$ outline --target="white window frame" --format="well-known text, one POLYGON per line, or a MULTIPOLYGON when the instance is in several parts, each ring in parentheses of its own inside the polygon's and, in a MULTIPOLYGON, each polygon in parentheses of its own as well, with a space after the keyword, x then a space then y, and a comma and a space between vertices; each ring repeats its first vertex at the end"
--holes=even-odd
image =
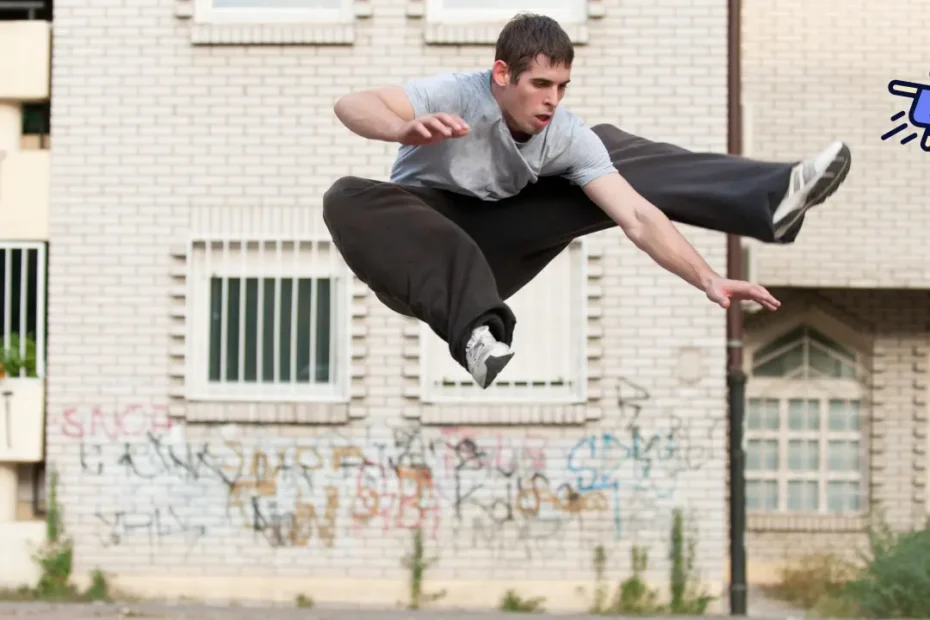
MULTIPOLYGON (((298 247, 310 246, 318 250, 307 261, 307 250, 303 249, 295 257, 293 239, 263 239, 215 239, 193 240, 189 247, 187 290, 187 308, 186 393, 189 400, 209 401, 300 402, 346 403, 350 398, 351 364, 351 274, 331 242, 317 239, 297 239, 298 247), (335 366, 335 376, 332 382, 325 384, 287 382, 269 383, 263 381, 226 383, 209 381, 210 323, 211 277, 248 278, 311 278, 326 277, 331 279, 331 343, 330 354, 335 366), (255 251, 241 252, 242 242, 246 248, 258 247, 255 251), (207 245, 214 249, 207 253, 207 245)), ((292 351, 292 373, 295 358, 292 351)), ((292 299, 296 305, 296 289, 292 299)), ((244 294, 240 303, 244 306, 244 294)))
POLYGON ((867 437, 864 432, 865 427, 863 393, 861 386, 851 386, 841 381, 834 387, 819 389, 815 387, 805 387, 794 391, 774 381, 755 378, 759 383, 747 397, 752 398, 778 400, 780 405, 780 422, 778 430, 746 429, 745 438, 748 454, 748 442, 756 440, 777 442, 780 466, 775 470, 746 471, 747 483, 757 481, 775 481, 778 486, 778 505, 774 510, 753 509, 757 514, 795 516, 823 515, 840 517, 859 516, 868 510, 867 467, 867 437), (835 431, 828 428, 829 416, 829 403, 830 399, 857 400, 860 404, 859 431, 835 431), (829 471, 829 444, 831 440, 847 441, 854 440, 859 443, 859 469, 856 473, 829 471), (818 400, 821 425, 818 430, 793 430, 789 428, 789 400, 818 400), (859 483, 859 511, 829 512, 828 497, 828 485, 830 481, 859 483), (794 471, 788 468, 789 444, 791 440, 818 441, 819 465, 817 470, 794 471), (788 508, 789 495, 788 488, 789 481, 818 481, 818 509, 814 511, 795 511, 788 508))
POLYGON ((748 429, 748 422, 744 431, 744 450, 748 453, 748 443, 753 440, 774 440, 778 442, 779 466, 774 470, 745 471, 746 483, 756 481, 776 481, 778 486, 778 506, 774 509, 751 509, 752 514, 768 516, 793 517, 817 516, 830 517, 857 517, 867 513, 869 508, 869 446, 867 393, 862 379, 864 343, 861 336, 845 326, 838 325, 823 313, 809 310, 789 323, 778 323, 763 334, 753 334, 750 339, 752 343, 747 349, 745 368, 748 378, 746 399, 775 400, 780 402, 780 422, 778 430, 748 429), (787 334, 802 326, 806 326, 822 333, 856 354, 857 379, 839 379, 805 380, 774 377, 753 376, 753 357, 756 352, 783 334, 787 334), (830 439, 843 440, 856 439, 859 443, 859 469, 857 473, 831 472, 828 468, 828 452, 830 439), (821 429, 814 431, 796 431, 789 428, 789 400, 820 400, 821 429), (819 441, 819 469, 815 471, 793 471, 788 468, 788 442, 794 439, 819 441), (858 482, 859 486, 859 510, 837 513, 829 512, 827 486, 830 481, 858 482), (817 512, 788 510, 788 480, 810 480, 819 482, 818 505, 817 512), (833 431, 828 428, 830 399, 855 400, 859 402, 859 429, 855 431, 833 431))
MULTIPOLYGON (((523 7, 507 7, 507 0, 500 0, 497 7, 493 8, 469 9, 447 8, 445 0, 426 0, 426 21, 451 25, 462 24, 485 24, 491 22, 506 22, 519 12, 526 11, 531 11, 547 15, 563 24, 572 24, 583 23, 587 20, 588 0, 561 0, 557 9, 539 9, 531 6, 523 7)), ((532 5, 530 1, 526 4, 532 5)))
MULTIPOLYGON (((26 316, 29 290, 17 300, 12 299, 12 281, 17 278, 25 280, 28 273, 28 260, 21 261, 21 271, 18 275, 12 271, 12 253, 19 251, 25 258, 31 250, 36 252, 37 284, 36 296, 35 377, 29 377, 22 374, 14 376, 10 374, 10 379, 40 380, 46 377, 46 333, 47 311, 46 305, 47 267, 47 246, 46 242, 0 241, 0 250, 5 256, 4 288, 0 293, 2 302, 6 307, 4 318, 0 323, 0 346, 5 346, 8 337, 21 336, 27 331, 26 316), (15 325, 11 320, 12 304, 17 302, 20 307, 20 323, 15 325)), ((20 338, 20 355, 25 353, 25 339, 20 338)))
MULTIPOLYGON (((570 280, 568 298, 570 303, 569 324, 559 330, 570 350, 563 352, 570 357, 569 366, 573 374, 570 386, 552 385, 511 386, 505 385, 509 367, 533 355, 533 348, 523 344, 541 341, 545 336, 527 326, 526 313, 517 309, 517 326, 513 345, 515 356, 496 382, 486 389, 478 387, 464 368, 457 367, 456 372, 461 385, 435 386, 431 369, 458 365, 451 358, 447 345, 425 323, 420 326, 420 393, 422 402, 441 404, 480 404, 495 403, 518 404, 577 404, 586 402, 588 369, 587 352, 587 316, 588 312, 587 277, 587 239, 578 239, 573 242, 546 266, 536 279, 543 278, 557 262, 566 261, 570 280), (438 364, 435 355, 442 358, 438 364)), ((533 288, 529 284, 506 302, 512 306, 533 288)))
POLYGON ((195 18, 197 22, 215 24, 265 24, 284 25, 326 23, 339 24, 352 22, 355 16, 354 11, 354 0, 342 0, 338 9, 318 8, 295 9, 287 8, 218 8, 214 7, 214 0, 195 0, 195 18))

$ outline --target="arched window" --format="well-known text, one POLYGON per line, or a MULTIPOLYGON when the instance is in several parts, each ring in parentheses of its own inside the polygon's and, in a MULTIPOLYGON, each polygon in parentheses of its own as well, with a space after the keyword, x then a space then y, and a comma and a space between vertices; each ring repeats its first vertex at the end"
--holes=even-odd
POLYGON ((751 375, 747 386, 746 441, 747 510, 760 512, 803 514, 857 514, 864 508, 865 454, 862 407, 863 395, 861 354, 809 324, 802 324, 770 338, 751 350, 751 375))

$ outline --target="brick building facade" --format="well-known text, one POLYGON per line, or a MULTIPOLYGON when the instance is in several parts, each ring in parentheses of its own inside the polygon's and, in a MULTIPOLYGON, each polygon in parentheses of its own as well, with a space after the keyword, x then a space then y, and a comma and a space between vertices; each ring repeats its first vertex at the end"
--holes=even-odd
MULTIPOLYGON (((236 599, 312 597, 320 602, 395 603, 406 598, 411 532, 420 527, 434 565, 427 575, 426 591, 447 590, 442 605, 494 606, 505 589, 546 597, 548 609, 584 608, 590 601, 595 551, 605 548, 612 583, 629 576, 632 546, 649 550, 649 579, 664 587, 672 513, 681 508, 696 539, 698 572, 712 592, 723 595, 727 579, 726 400, 724 314, 613 231, 590 236, 566 252, 512 303, 520 316, 514 362, 494 389, 477 393, 419 324, 394 315, 351 277, 330 245, 320 218, 321 195, 339 175, 386 177, 395 147, 362 141, 337 124, 331 105, 342 92, 446 71, 487 68, 499 24, 523 4, 478 14, 451 0, 333 0, 298 14, 276 9, 230 11, 221 0, 152 0, 130 7, 111 1, 72 0, 55 5, 48 292, 47 462, 57 472, 78 574, 100 567, 121 587, 144 594, 236 599), (569 349, 562 364, 549 351, 569 349)), ((811 154, 838 135, 850 143, 855 161, 846 187, 811 217, 798 243, 784 249, 747 244, 752 277, 776 288, 786 302, 779 314, 747 316, 749 532, 751 581, 770 579, 789 550, 860 535, 869 500, 880 500, 897 526, 911 525, 926 513, 928 274, 922 231, 927 230, 925 152, 880 139, 903 102, 883 90, 890 78, 921 80, 916 31, 926 26, 914 0, 897 28, 876 25, 865 4, 816 12, 786 0, 770 5, 746 3, 744 24, 746 151, 757 158, 794 159, 811 154), (882 47, 884 61, 827 53, 852 38, 882 47)), ((725 151, 727 135, 727 6, 709 1, 573 0, 558 14, 579 46, 566 105, 590 124, 609 122, 635 133, 698 150, 725 151)), ((725 244, 721 234, 681 227, 714 268, 724 270, 725 244)))

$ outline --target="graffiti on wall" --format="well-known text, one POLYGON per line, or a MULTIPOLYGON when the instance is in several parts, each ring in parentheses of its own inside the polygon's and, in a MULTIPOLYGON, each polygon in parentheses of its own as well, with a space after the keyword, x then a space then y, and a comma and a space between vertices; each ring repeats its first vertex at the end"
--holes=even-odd
POLYGON ((59 433, 79 454, 81 482, 99 491, 93 517, 101 544, 182 544, 190 549, 211 537, 246 532, 262 544, 277 548, 317 546, 329 550, 349 539, 419 528, 429 537, 447 539, 462 554, 476 549, 533 555, 564 553, 564 545, 631 536, 654 528, 681 498, 682 479, 711 462, 716 424, 670 414, 647 420, 643 412, 649 394, 629 384, 620 399, 621 419, 597 432, 483 431, 467 428, 375 425, 298 437, 277 436, 261 428, 202 427, 194 429, 172 421, 165 410, 141 407, 66 409, 59 418, 59 433))

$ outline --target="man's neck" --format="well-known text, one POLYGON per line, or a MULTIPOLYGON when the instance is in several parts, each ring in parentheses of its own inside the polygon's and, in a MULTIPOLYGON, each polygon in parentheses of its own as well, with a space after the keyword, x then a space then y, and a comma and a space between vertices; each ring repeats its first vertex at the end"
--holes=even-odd
POLYGON ((519 143, 524 143, 530 140, 533 136, 515 128, 516 125, 512 119, 501 104, 500 97, 500 88, 491 77, 490 86, 492 95, 497 103, 498 107, 510 133, 514 140, 519 143))

